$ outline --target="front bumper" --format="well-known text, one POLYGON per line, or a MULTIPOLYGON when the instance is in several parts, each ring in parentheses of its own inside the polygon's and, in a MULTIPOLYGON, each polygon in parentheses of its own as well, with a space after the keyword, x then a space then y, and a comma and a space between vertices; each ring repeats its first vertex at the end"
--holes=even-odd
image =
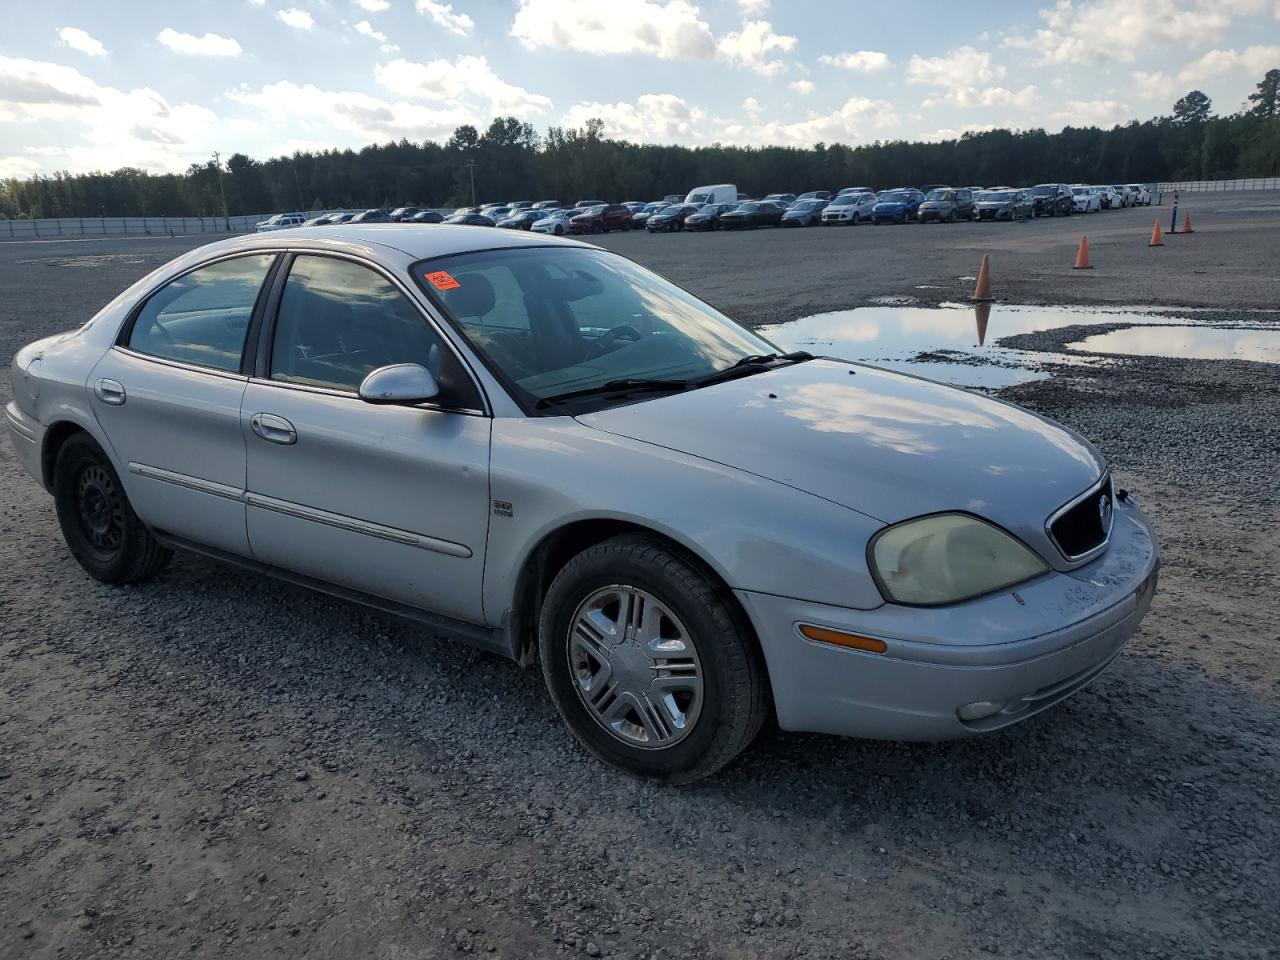
POLYGON ((19 460, 30 475, 39 483, 44 484, 41 460, 45 428, 41 423, 21 410, 15 401, 11 401, 5 408, 5 416, 14 450, 19 460))
POLYGON ((888 604, 868 612, 737 590, 764 649, 780 727, 786 729, 879 739, 935 741, 969 736, 1005 727, 1043 711, 1085 686, 1115 659, 1147 611, 1155 591, 1159 562, 1156 541, 1140 511, 1128 504, 1118 504, 1110 546, 1099 558, 1069 573, 1051 573, 1018 587, 945 608, 913 608, 888 604), (797 630, 802 622, 885 641, 888 650, 883 655, 808 641, 797 630), (960 720, 958 709, 977 702, 1000 704, 999 711, 978 720, 960 720))

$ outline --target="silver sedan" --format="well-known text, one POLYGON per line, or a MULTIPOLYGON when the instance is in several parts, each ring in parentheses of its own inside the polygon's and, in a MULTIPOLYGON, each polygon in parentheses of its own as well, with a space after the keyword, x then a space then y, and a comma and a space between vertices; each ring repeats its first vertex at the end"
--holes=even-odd
POLYGON ((68 548, 92 578, 118 585, 154 576, 180 548, 396 613, 540 670, 569 729, 596 756, 634 773, 677 783, 712 774, 748 746, 770 712, 784 729, 892 739, 937 740, 994 731, 1037 714, 1083 687, 1115 659, 1151 603, 1158 565, 1156 541, 1131 497, 1114 487, 1104 458, 1082 437, 1020 408, 953 388, 836 359, 783 352, 681 289, 625 259, 587 244, 536 235, 390 224, 252 235, 202 246, 139 280, 78 329, 31 344, 16 353, 7 419, 21 462, 52 496, 68 548))

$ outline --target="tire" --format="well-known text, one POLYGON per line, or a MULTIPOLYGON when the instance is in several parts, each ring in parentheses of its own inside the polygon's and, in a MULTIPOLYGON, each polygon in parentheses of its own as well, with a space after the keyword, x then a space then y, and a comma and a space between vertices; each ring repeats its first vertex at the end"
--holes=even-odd
POLYGON ((65 540, 75 559, 89 575, 104 583, 123 584, 145 580, 160 572, 171 559, 172 553, 157 542, 133 510, 112 464, 97 444, 85 434, 70 437, 59 452, 54 469, 54 493, 57 516, 65 540))
POLYGON ((948 214, 947 219, 947 223, 957 223, 957 214, 954 209, 948 214))
POLYGON ((561 226, 557 225, 554 229, 554 234, 557 236, 561 236, 565 233, 561 226))
MULTIPOLYGON (((543 673, 554 704, 578 741, 595 756, 632 774, 674 784, 691 782, 714 774, 745 749, 757 734, 769 710, 768 678, 749 626, 728 591, 693 561, 657 539, 642 535, 624 535, 599 543, 576 556, 557 574, 546 596, 539 625, 539 648, 543 673), (653 615, 653 634, 668 644, 681 640, 676 657, 651 658, 634 628, 623 626, 623 642, 610 642, 617 633, 608 627, 629 619, 624 613, 638 602, 653 615), (670 701, 648 699, 655 677, 670 684, 670 701), (638 689, 645 683, 646 716, 642 718, 635 697, 626 688, 638 689), (581 622, 598 624, 594 631, 574 628, 581 622), (587 706, 594 691, 602 708, 587 706), (603 668, 606 656, 614 658, 607 673, 603 668)), ((642 616, 639 629, 642 634, 651 622, 642 616)))

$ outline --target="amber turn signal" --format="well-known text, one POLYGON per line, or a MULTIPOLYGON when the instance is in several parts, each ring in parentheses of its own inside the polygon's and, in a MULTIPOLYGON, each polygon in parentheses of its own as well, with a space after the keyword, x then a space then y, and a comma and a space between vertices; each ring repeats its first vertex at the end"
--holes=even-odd
POLYGON ((887 645, 884 641, 802 623, 799 628, 802 635, 813 641, 832 645, 878 653, 884 653, 887 649, 887 645))

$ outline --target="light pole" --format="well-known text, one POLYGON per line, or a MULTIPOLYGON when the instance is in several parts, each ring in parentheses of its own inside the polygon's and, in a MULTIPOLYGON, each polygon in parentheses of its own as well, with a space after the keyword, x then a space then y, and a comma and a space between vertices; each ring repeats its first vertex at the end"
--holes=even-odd
POLYGON ((219 152, 215 151, 213 157, 218 176, 218 182, 219 186, 222 210, 224 218, 224 227, 229 233, 230 229, 227 204, 226 200, 219 152))
POLYGON ((476 164, 474 160, 470 160, 465 165, 470 174, 470 179, 472 206, 476 207, 476 193, 474 171, 476 164))

